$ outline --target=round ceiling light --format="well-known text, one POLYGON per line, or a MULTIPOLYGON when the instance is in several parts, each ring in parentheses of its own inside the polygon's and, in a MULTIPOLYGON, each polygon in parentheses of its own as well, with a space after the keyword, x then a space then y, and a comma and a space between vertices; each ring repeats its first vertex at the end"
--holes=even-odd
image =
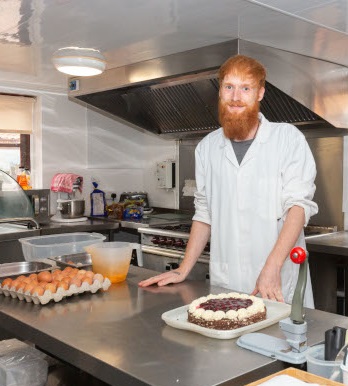
POLYGON ((58 49, 54 54, 52 58, 53 63, 57 70, 66 74, 76 76, 92 76, 101 74, 105 70, 106 64, 105 58, 98 50, 87 48, 69 47, 58 49))

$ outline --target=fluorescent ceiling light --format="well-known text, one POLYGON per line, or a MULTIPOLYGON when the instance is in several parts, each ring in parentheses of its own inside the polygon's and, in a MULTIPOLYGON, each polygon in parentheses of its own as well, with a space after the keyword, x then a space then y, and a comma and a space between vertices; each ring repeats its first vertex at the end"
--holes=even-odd
POLYGON ((92 76, 101 74, 105 70, 106 64, 105 58, 98 50, 86 48, 70 47, 58 49, 53 55, 52 60, 57 70, 66 74, 76 76, 92 76))

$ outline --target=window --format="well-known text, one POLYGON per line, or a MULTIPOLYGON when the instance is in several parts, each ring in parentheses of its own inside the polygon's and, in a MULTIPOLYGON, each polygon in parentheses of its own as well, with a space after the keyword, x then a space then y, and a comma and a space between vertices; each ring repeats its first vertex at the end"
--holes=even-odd
POLYGON ((12 177, 16 176, 19 167, 22 166, 30 170, 30 134, 8 133, 4 133, 0 132, 0 169, 11 175, 12 177))
POLYGON ((0 94, 0 169, 11 175, 14 179, 20 165, 30 170, 30 134, 32 133, 33 119, 33 111, 35 98, 26 96, 4 94, 0 94))

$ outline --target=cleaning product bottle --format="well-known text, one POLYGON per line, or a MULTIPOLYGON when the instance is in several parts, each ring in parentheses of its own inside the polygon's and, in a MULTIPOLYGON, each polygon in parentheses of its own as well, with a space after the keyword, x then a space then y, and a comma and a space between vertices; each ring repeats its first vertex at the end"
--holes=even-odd
POLYGON ((94 189, 91 193, 90 195, 91 201, 91 216, 107 217, 106 203, 105 192, 104 192, 96 187, 98 187, 98 183, 94 182, 92 182, 94 189))

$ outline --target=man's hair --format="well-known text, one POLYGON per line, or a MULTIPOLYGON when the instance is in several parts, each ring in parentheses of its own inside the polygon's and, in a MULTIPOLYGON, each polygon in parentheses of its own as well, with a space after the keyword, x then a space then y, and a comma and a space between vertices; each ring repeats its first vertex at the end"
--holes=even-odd
POLYGON ((218 74, 220 87, 223 80, 226 75, 231 73, 239 76, 248 77, 252 77, 259 86, 260 88, 265 87, 266 71, 265 67, 261 63, 254 59, 243 55, 235 55, 224 62, 220 68, 218 74))

